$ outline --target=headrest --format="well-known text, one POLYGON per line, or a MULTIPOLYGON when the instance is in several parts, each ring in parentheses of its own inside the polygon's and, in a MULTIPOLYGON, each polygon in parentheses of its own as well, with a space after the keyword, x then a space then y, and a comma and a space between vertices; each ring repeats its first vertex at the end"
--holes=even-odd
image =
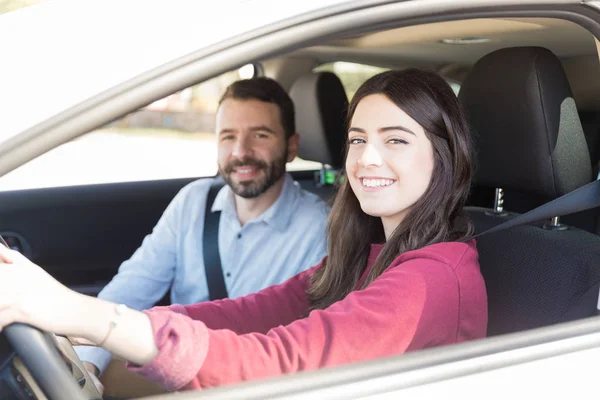
POLYGON ((290 95, 295 105, 296 127, 300 135, 300 145, 298 154, 301 158, 330 165, 334 168, 341 168, 343 164, 343 155, 346 136, 346 124, 345 119, 348 106, 348 100, 342 83, 335 74, 328 72, 310 73, 302 76, 294 82, 290 91, 290 95))
POLYGON ((590 182, 592 177, 590 159, 585 138, 566 75, 558 58, 548 49, 537 47, 504 48, 486 55, 477 62, 461 87, 459 98, 467 114, 474 136, 478 159, 476 178, 477 184, 498 188, 510 189, 551 198, 556 198, 590 182))

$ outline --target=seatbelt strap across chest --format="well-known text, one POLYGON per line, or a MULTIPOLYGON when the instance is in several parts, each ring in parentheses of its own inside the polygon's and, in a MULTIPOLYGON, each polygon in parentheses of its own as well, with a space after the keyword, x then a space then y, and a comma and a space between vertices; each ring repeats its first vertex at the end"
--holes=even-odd
POLYGON ((221 178, 215 178, 211 184, 208 192, 206 204, 203 234, 203 252, 205 271, 209 294, 210 301, 227 298, 228 295, 224 279, 219 251, 219 245, 218 241, 219 231, 219 226, 221 211, 212 212, 211 210, 216 197, 221 188, 225 185, 221 178))

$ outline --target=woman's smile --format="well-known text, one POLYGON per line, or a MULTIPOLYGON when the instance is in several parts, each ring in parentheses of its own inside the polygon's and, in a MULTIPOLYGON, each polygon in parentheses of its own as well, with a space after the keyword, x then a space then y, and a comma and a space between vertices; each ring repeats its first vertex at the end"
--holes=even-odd
POLYGON ((396 183, 395 179, 386 178, 382 177, 368 177, 364 176, 358 178, 361 183, 362 189, 367 192, 377 192, 385 189, 396 183))

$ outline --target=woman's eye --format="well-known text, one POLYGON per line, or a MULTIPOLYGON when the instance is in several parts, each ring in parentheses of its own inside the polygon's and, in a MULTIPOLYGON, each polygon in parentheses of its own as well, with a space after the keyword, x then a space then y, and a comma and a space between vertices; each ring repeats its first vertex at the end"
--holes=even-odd
POLYGON ((357 144, 366 143, 364 139, 360 138, 351 138, 349 141, 350 144, 357 144))
POLYGON ((388 140, 388 143, 395 144, 409 144, 406 140, 402 139, 394 138, 392 138, 388 140))

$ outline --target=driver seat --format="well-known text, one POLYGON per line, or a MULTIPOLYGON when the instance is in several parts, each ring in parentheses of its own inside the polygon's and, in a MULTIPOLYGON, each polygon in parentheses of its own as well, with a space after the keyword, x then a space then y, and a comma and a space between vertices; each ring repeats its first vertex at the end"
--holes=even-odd
MULTIPOLYGON (((590 182, 592 178, 588 149, 567 78, 559 59, 547 49, 538 47, 502 48, 485 56, 476 63, 461 88, 459 99, 464 107, 474 134, 478 161, 476 184, 524 192, 553 200, 590 182)), ((557 226, 549 222, 522 226, 486 235, 477 239, 481 269, 487 286, 489 318, 488 335, 495 335, 535 328, 595 315, 600 287, 600 237, 589 232, 561 224, 557 226)), ((466 207, 479 233, 516 215, 495 209, 466 207)))

